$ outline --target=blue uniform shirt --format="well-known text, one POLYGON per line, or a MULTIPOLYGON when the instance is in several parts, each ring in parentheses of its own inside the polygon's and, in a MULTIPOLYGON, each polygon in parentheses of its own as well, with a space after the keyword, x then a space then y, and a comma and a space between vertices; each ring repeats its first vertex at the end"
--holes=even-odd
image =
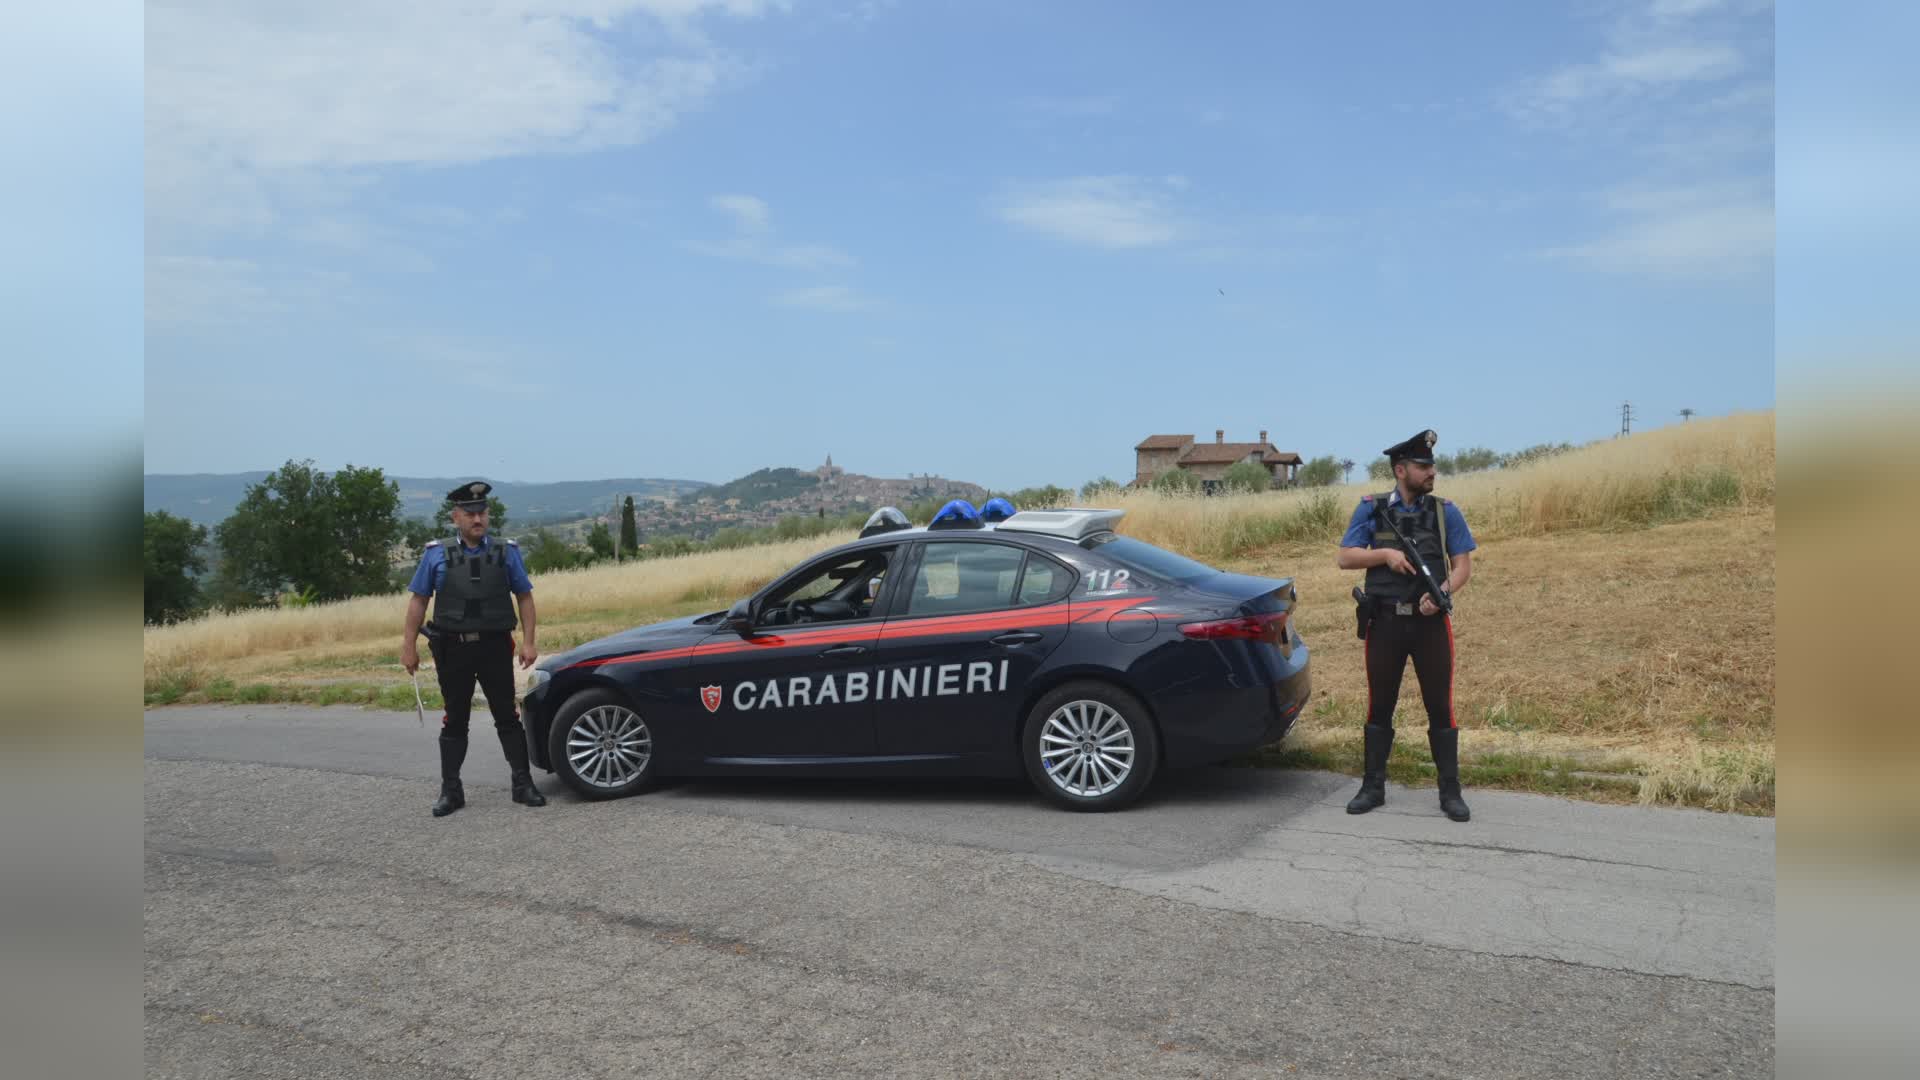
MULTIPOLYGON (((1443 513, 1446 546, 1449 557, 1468 553, 1476 549, 1477 545, 1460 510, 1451 502, 1444 502, 1443 513)), ((1355 509, 1340 547, 1372 548, 1373 544, 1373 501, 1363 499, 1355 509)), ((1389 496, 1389 505, 1398 504, 1401 500, 1397 489, 1389 496)), ((1430 496, 1422 496, 1414 508, 1419 509, 1430 496)))
MULTIPOLYGON (((445 545, 450 541, 441 541, 426 547, 415 574, 408 587, 413 594, 426 597, 438 592, 444 585, 447 560, 445 545)), ((511 590, 516 596, 531 592, 532 586, 517 545, 507 544, 506 566, 511 590)), ((462 546, 470 554, 482 552, 492 541, 492 535, 483 537, 478 548, 462 546)))

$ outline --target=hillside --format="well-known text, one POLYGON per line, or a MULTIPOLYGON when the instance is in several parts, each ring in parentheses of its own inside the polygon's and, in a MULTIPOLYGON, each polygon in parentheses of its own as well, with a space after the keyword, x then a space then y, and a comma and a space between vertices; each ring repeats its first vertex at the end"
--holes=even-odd
MULTIPOLYGON (((494 484, 494 495, 507 506, 510 519, 518 525, 608 512, 618 497, 632 494, 637 500, 685 497, 711 486, 704 481, 650 478, 625 478, 547 483, 520 483, 483 478, 494 484)), ((144 510, 162 510, 210 527, 227 518, 244 496, 246 488, 265 479, 267 471, 224 474, 147 474, 144 478, 144 510)), ((399 485, 402 516, 430 519, 440 507, 444 494, 467 477, 388 477, 399 485)))
POLYGON ((765 468, 725 483, 706 487, 695 495, 696 501, 724 503, 736 499, 741 507, 750 508, 772 501, 795 498, 807 494, 819 485, 819 480, 814 474, 791 468, 765 468))

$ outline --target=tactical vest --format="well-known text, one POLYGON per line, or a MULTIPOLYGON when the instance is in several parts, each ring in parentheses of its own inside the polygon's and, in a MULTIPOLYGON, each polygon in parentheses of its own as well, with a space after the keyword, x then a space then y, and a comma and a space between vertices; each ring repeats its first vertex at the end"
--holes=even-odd
POLYGON ((481 552, 469 553, 458 540, 444 545, 446 560, 444 581, 435 598, 433 621, 437 629, 450 632, 511 631, 517 626, 507 566, 508 543, 496 540, 488 542, 481 552))
MULTIPOLYGON (((1448 578, 1450 568, 1442 519, 1444 501, 1436 496, 1426 497, 1421 508, 1409 510, 1403 504, 1389 505, 1394 492, 1373 496, 1373 547, 1405 550, 1405 546, 1384 516, 1391 512, 1434 574, 1443 584, 1448 578)), ((1421 595, 1423 587, 1417 574, 1403 575, 1383 565, 1368 568, 1365 578, 1365 591, 1368 597, 1384 602, 1400 603, 1413 601, 1421 595)))

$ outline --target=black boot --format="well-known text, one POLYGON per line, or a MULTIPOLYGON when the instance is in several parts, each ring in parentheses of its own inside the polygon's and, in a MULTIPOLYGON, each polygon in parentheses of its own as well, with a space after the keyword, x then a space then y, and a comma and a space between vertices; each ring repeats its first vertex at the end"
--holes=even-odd
POLYGON ((1470 820, 1470 811, 1462 796, 1458 764, 1458 729, 1430 730, 1430 743, 1438 777, 1439 804, 1446 816, 1455 821, 1464 822, 1470 820))
POLYGON ((511 801, 533 807, 545 806, 547 800, 535 786, 530 773, 529 755, 523 727, 517 723, 511 728, 496 728, 511 771, 511 801))
POLYGON ((1347 805, 1346 809, 1349 814, 1365 813, 1384 804, 1387 762, 1394 736, 1394 728, 1372 724, 1364 726, 1364 769, 1363 782, 1359 791, 1347 805))
POLYGON ((460 778, 460 772, 467 749, 467 740, 455 739, 443 734, 439 739, 442 773, 441 791, 431 810, 433 817, 443 817, 465 806, 463 783, 460 778))

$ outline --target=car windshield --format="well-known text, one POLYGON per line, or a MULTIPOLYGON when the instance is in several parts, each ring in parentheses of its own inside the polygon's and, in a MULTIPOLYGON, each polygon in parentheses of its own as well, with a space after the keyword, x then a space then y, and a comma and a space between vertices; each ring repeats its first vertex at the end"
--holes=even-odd
POLYGON ((1082 546, 1124 566, 1159 580, 1188 583, 1220 573, 1217 569, 1135 539, 1111 533, 1102 533, 1082 541, 1082 546))

